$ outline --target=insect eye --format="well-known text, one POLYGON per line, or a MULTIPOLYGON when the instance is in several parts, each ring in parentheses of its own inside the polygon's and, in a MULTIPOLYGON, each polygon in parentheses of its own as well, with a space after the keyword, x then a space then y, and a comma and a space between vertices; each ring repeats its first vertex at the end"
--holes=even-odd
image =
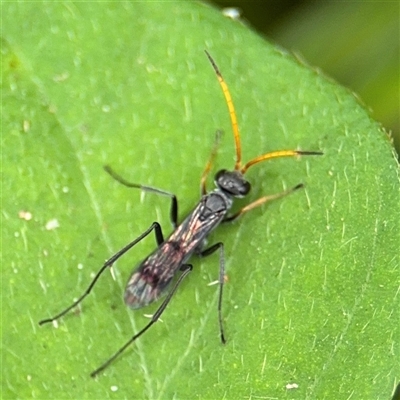
POLYGON ((224 180, 224 178, 227 174, 227 170, 226 169, 222 169, 217 172, 214 179, 216 184, 219 186, 220 186, 220 182, 221 184, 224 180))
POLYGON ((229 176, 229 171, 225 170, 227 169, 222 169, 217 172, 214 178, 215 183, 219 188, 230 191, 229 190, 231 184, 229 176))
POLYGON ((251 184, 247 181, 243 181, 241 185, 238 189, 240 190, 240 196, 244 196, 248 194, 251 188, 251 184))

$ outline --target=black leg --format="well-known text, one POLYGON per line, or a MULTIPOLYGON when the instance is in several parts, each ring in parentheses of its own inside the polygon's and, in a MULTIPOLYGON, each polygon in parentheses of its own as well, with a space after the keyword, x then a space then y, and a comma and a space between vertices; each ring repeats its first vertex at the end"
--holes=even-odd
POLYGON ((164 311, 180 284, 183 280, 192 270, 193 266, 189 264, 185 264, 181 266, 182 273, 178 279, 171 290, 169 292, 164 300, 160 306, 152 317, 149 323, 141 330, 137 333, 127 342, 111 357, 105 362, 101 366, 91 373, 91 377, 95 377, 97 375, 105 369, 128 347, 138 338, 143 334, 157 321, 164 311))
POLYGON ((209 255, 213 253, 219 249, 220 251, 220 260, 219 279, 219 283, 220 291, 219 289, 218 308, 218 314, 220 331, 220 335, 222 343, 225 344, 226 342, 223 326, 222 315, 222 305, 223 289, 225 278, 225 265, 224 250, 224 246, 222 242, 219 242, 204 250, 198 253, 199 256, 204 257, 209 255))
POLYGON ((104 166, 105 171, 112 177, 120 183, 127 187, 140 189, 144 191, 152 192, 157 194, 170 197, 171 199, 170 217, 173 227, 176 228, 178 224, 177 220, 178 216, 178 203, 177 199, 175 195, 164 190, 148 186, 132 183, 127 181, 116 173, 108 166, 104 166))
POLYGON ((135 245, 148 235, 154 228, 156 238, 158 245, 162 244, 164 240, 161 227, 158 222, 154 222, 148 229, 137 238, 131 242, 122 249, 115 254, 108 260, 104 264, 100 269, 84 293, 71 305, 58 314, 53 317, 42 320, 38 323, 41 325, 52 322, 58 319, 63 316, 80 303, 91 291, 97 281, 106 268, 110 267, 113 263, 129 250, 135 245))

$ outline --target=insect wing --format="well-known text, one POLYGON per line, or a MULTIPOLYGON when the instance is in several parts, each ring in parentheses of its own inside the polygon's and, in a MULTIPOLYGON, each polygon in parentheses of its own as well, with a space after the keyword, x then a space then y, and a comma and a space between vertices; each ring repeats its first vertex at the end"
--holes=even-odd
POLYGON ((145 306, 155 301, 165 294, 166 290, 171 282, 177 268, 165 268, 165 265, 160 258, 156 256, 154 257, 150 256, 137 268, 128 281, 124 296, 124 300, 126 305, 133 309, 137 309, 145 306))

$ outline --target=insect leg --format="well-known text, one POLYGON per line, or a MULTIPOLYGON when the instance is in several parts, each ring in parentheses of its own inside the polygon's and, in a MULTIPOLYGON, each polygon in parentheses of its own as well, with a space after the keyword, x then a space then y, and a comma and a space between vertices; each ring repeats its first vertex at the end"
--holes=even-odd
POLYGON ((145 237, 153 230, 155 230, 155 234, 158 245, 162 244, 164 240, 162 232, 161 227, 158 222, 154 222, 148 229, 137 238, 127 245, 122 249, 115 254, 108 260, 104 264, 97 273, 88 287, 84 293, 71 305, 58 314, 50 318, 44 319, 39 322, 39 325, 52 322, 58 319, 63 316, 80 303, 91 291, 98 279, 105 269, 109 267, 119 258, 145 237))
POLYGON ((206 180, 214 162, 220 142, 220 138, 221 138, 223 132, 221 130, 217 130, 215 136, 214 144, 211 153, 201 177, 200 184, 201 191, 201 195, 203 195, 207 194, 206 184, 206 180))
POLYGON ((262 197, 244 207, 234 214, 225 218, 222 222, 229 222, 234 220, 246 212, 247 212, 268 202, 285 196, 295 191, 304 187, 304 185, 303 184, 299 184, 292 188, 277 194, 262 197))
POLYGON ((219 249, 220 251, 220 262, 219 279, 219 283, 220 291, 219 289, 218 308, 218 316, 219 320, 220 334, 221 341, 224 345, 226 342, 223 326, 222 315, 222 304, 223 288, 225 280, 225 266, 224 247, 223 243, 219 242, 204 250, 199 253, 199 256, 204 257, 209 255, 213 253, 219 249))
POLYGON ((127 187, 140 189, 144 191, 151 192, 161 195, 171 197, 170 219, 172 224, 175 229, 178 224, 177 220, 178 214, 178 203, 177 199, 175 195, 169 192, 156 188, 139 184, 132 183, 126 180, 119 175, 110 168, 112 167, 105 165, 104 169, 110 176, 120 183, 127 187))
POLYGON ((143 334, 157 321, 164 311, 180 284, 187 275, 192 271, 193 267, 189 264, 184 264, 181 268, 182 273, 177 280, 173 287, 169 292, 164 300, 160 306, 152 317, 149 323, 137 333, 127 342, 112 356, 98 368, 90 374, 93 378, 105 369, 120 355, 124 352, 126 348, 130 346, 133 342, 143 334))

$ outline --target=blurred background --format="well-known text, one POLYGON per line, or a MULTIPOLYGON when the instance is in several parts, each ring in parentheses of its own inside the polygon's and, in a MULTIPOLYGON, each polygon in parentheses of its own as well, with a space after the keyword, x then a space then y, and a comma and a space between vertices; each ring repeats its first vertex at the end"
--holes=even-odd
POLYGON ((344 86, 357 93, 362 101, 369 110, 372 117, 381 123, 392 138, 398 155, 400 154, 400 7, 400 1, 345 1, 279 0, 248 1, 244 0, 219 0, 211 2, 222 8, 235 8, 228 14, 234 17, 236 12, 240 12, 240 18, 271 41, 297 55, 308 64, 318 68, 344 86))

